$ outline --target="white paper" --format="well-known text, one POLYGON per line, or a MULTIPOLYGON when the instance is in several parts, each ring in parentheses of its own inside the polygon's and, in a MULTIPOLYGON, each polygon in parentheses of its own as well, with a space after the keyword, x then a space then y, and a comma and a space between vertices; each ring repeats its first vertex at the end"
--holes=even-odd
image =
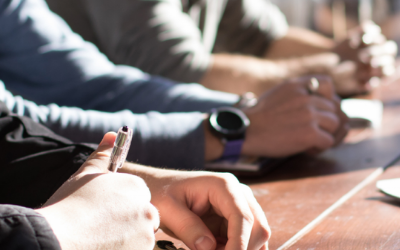
POLYGON ((346 99, 341 102, 341 107, 344 113, 350 118, 363 119, 367 120, 371 122, 372 127, 377 128, 381 126, 383 110, 383 105, 381 101, 377 100, 354 99, 346 99))
POLYGON ((400 199, 400 178, 396 178, 398 179, 394 179, 382 180, 378 181, 376 185, 379 190, 388 195, 396 198, 400 199))

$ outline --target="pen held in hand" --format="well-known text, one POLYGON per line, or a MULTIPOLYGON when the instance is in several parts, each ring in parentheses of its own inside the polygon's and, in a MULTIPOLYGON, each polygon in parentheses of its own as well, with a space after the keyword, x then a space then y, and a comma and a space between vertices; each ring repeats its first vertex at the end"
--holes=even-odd
POLYGON ((109 167, 108 166, 109 171, 116 173, 115 172, 119 169, 117 168, 121 168, 126 159, 130 146, 133 133, 132 129, 126 126, 125 126, 121 128, 120 128, 118 132, 110 158, 109 167))

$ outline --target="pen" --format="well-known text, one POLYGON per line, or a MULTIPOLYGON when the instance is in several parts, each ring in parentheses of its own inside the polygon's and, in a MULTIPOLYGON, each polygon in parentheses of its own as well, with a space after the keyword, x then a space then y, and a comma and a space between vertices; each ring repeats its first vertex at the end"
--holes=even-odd
POLYGON ((110 158, 108 170, 112 172, 116 172, 118 168, 121 168, 127 156, 131 142, 133 132, 132 131, 129 127, 125 126, 118 130, 118 132, 110 158))

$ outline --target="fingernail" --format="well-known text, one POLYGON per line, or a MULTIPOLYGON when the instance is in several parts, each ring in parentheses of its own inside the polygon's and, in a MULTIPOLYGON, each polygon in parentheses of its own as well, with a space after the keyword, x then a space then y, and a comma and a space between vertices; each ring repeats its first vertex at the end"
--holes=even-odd
POLYGON ((195 243, 196 249, 199 250, 211 250, 214 245, 214 243, 209 237, 203 236, 204 237, 200 237, 195 243))
POLYGON ((112 137, 116 135, 117 134, 113 132, 109 132, 107 133, 103 136, 103 138, 101 142, 100 142, 99 146, 113 146, 114 142, 116 137, 112 137), (114 134, 113 136, 110 134, 114 134))
POLYGON ((111 145, 109 141, 107 140, 104 139, 106 138, 103 138, 99 145, 100 146, 110 146, 111 145))

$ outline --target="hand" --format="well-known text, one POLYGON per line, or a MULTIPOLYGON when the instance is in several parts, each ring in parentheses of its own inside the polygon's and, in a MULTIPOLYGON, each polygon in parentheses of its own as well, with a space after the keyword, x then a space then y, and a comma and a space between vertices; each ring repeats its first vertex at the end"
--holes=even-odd
POLYGON ((158 227, 159 219, 157 210, 150 203, 151 196, 149 190, 143 180, 133 175, 108 173, 107 169, 110 155, 116 135, 115 133, 107 133, 104 137, 98 148, 72 177, 60 187, 46 203, 43 208, 36 210, 47 219, 61 245, 62 249, 135 249, 139 250, 152 249, 155 243, 154 232, 158 227))
POLYGON ((359 83, 355 85, 353 81, 353 89, 357 92, 354 93, 348 92, 344 94, 356 94, 366 90, 371 90, 371 78, 378 77, 388 76, 394 73, 395 69, 395 57, 397 53, 397 46, 395 42, 386 40, 385 36, 381 33, 381 29, 378 26, 371 22, 367 22, 351 31, 348 38, 337 45, 333 51, 339 55, 342 61, 350 61, 355 63, 355 75, 355 79, 359 83), (355 90, 354 85, 359 87, 355 90))
POLYGON ((254 197, 250 188, 242 184, 231 174, 204 172, 192 172, 157 169, 126 163, 120 171, 139 175, 145 180, 152 193, 152 203, 159 209, 161 221, 160 228, 165 232, 180 239, 192 250, 212 250, 216 249, 237 250, 263 250, 268 249, 267 242, 271 234, 265 215, 254 197))
POLYGON ((255 106, 244 111, 250 119, 250 125, 246 133, 246 138, 242 150, 243 155, 275 157, 283 157, 310 150, 315 151, 322 151, 341 142, 348 130, 348 117, 341 111, 339 98, 337 97, 332 83, 328 77, 318 76, 319 86, 317 93, 313 94, 308 94, 307 87, 310 81, 310 77, 296 78, 278 86, 265 94, 259 99, 259 103, 255 106))

